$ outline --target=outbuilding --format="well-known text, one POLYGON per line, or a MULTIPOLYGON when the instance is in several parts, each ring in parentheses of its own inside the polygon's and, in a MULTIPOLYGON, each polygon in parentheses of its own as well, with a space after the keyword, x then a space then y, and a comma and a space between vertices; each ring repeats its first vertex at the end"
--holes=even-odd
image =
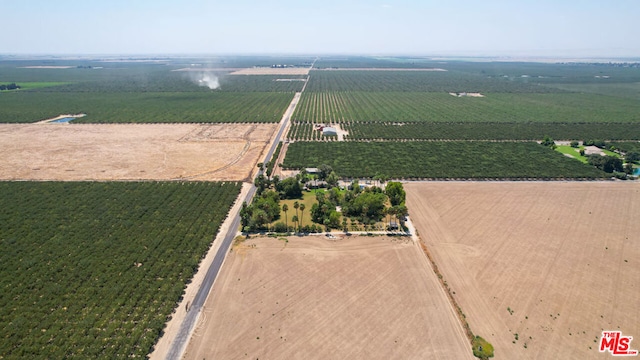
POLYGON ((337 132, 336 128, 332 127, 325 127, 321 130, 323 131, 323 136, 337 136, 337 132))

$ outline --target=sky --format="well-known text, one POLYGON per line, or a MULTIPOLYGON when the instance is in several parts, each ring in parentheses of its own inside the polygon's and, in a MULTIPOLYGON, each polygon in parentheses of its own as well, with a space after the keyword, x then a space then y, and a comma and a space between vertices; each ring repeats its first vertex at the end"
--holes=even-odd
POLYGON ((0 32, 0 54, 308 54, 419 55, 617 57, 640 57, 640 1, 636 0, 421 0, 314 0, 259 1, 255 0, 108 0, 0 0, 3 28, 0 32))

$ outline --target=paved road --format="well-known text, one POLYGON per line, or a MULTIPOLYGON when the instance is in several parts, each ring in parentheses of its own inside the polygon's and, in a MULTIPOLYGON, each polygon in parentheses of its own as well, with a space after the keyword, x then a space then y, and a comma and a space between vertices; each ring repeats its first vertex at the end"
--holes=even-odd
MULTIPOLYGON (((175 337, 167 354, 166 359, 173 360, 177 360, 181 358, 188 343, 190 337, 194 329, 203 306, 213 285, 231 244, 237 233, 240 224, 239 209, 238 212, 230 215, 233 219, 228 232, 224 238, 222 243, 215 256, 212 263, 208 269, 202 284, 197 293, 175 337)), ((301 93, 296 93, 290 105, 284 114, 278 131, 264 161, 265 164, 270 160, 297 104, 300 98, 301 93)), ((252 185, 243 201, 250 203, 256 191, 256 187, 252 185)), ((258 174, 262 174, 262 169, 258 174)))
MULTIPOLYGON (((236 230, 240 224, 240 218, 238 213, 232 215, 233 219, 231 226, 213 260, 211 265, 208 269, 202 284, 197 293, 193 301, 167 354, 166 359, 180 359, 185 349, 192 332, 198 319, 200 312, 217 276, 230 246, 236 234, 236 230)), ((250 201, 255 193, 256 188, 253 185, 247 194, 246 201, 250 201)))
POLYGON ((301 96, 301 92, 294 94, 294 97, 287 110, 284 114, 280 124, 280 127, 276 136, 264 160, 265 165, 271 158, 277 146, 280 141, 282 134, 286 128, 291 116, 297 105, 301 96))

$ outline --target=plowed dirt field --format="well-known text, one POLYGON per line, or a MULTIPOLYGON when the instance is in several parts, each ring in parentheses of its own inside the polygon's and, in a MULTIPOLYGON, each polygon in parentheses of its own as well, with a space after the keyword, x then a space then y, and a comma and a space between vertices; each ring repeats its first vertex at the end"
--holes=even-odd
POLYGON ((186 359, 454 359, 473 359, 470 345, 454 312, 426 257, 410 238, 374 237, 340 237, 333 239, 317 236, 289 237, 287 242, 273 238, 250 239, 233 247, 208 299, 185 355, 186 359))
MULTIPOLYGON (((636 339, 640 339, 640 184, 628 182, 485 182, 432 182, 406 184, 407 202, 411 218, 421 238, 426 244, 465 314, 472 330, 492 343, 495 348, 495 359, 612 359, 611 353, 600 353, 598 345, 603 330, 617 330, 636 339)), ((631 349, 640 349, 640 340, 633 340, 631 349)))
POLYGON ((174 179, 195 180, 239 180, 248 179, 260 155, 266 148, 277 125, 273 124, 63 124, 39 123, 35 124, 0 124, 0 180, 170 180, 174 179))

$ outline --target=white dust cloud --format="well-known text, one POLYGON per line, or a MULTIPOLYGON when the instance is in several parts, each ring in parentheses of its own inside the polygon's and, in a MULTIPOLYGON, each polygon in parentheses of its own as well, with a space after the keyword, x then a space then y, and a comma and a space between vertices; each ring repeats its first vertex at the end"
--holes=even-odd
POLYGON ((199 86, 206 87, 212 90, 219 89, 221 87, 220 80, 219 76, 212 72, 206 71, 194 71, 192 72, 190 71, 186 73, 186 77, 192 82, 199 86))
POLYGON ((214 74, 212 73, 200 73, 202 74, 198 74, 198 78, 197 81, 199 86, 205 86, 212 90, 218 89, 220 86, 219 78, 214 74))

